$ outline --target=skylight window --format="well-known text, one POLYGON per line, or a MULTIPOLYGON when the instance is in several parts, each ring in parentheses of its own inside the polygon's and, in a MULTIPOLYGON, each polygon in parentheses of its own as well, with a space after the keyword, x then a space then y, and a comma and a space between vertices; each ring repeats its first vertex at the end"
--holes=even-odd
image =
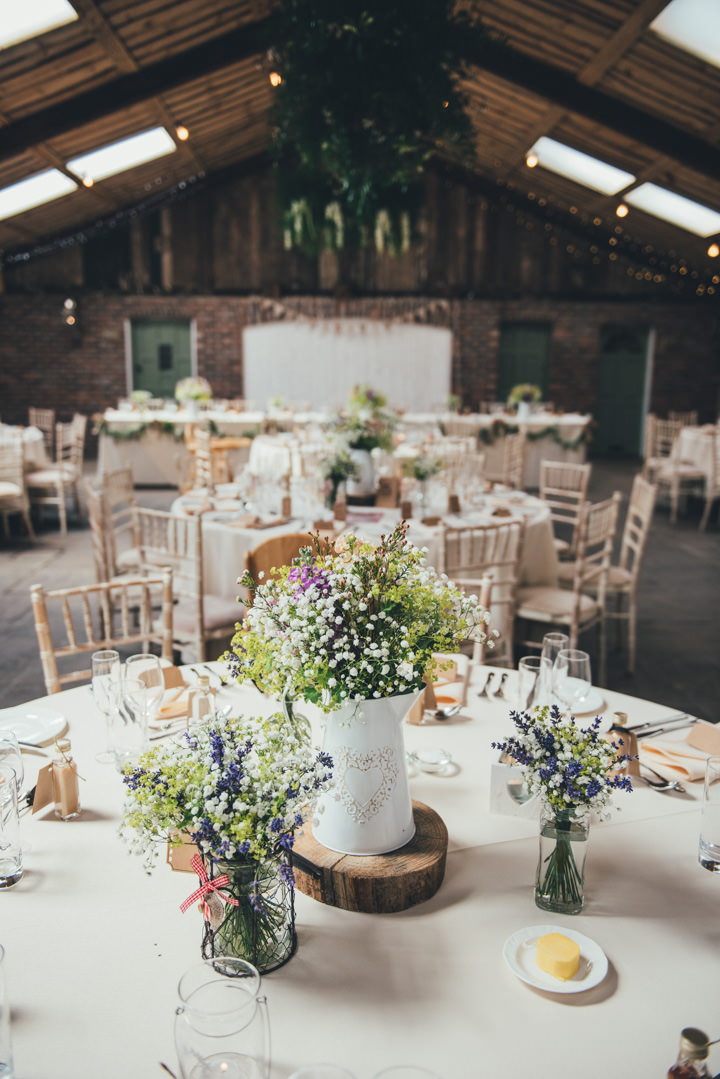
POLYGON ((613 195, 626 187, 635 180, 634 176, 603 161, 585 154, 548 137, 542 135, 527 154, 537 158, 537 164, 555 173, 566 177, 579 184, 606 195, 613 195))
POLYGON ((0 220, 8 218, 63 196, 77 190, 77 185, 68 177, 57 170, 52 169, 36 175, 0 190, 0 220))
POLYGON ((715 0, 672 0, 650 24, 650 29, 663 39, 715 66, 720 66, 720 4, 715 0))
POLYGON ((22 3, 4 4, 0 24, 0 50, 40 35, 78 19, 78 14, 67 0, 22 0, 22 3))
POLYGON ((684 197, 650 183, 644 183, 624 196, 624 200, 631 205, 653 216, 660 218, 702 237, 714 235, 720 232, 720 213, 684 197))
POLYGON ((157 127, 114 143, 67 162, 67 168, 83 179, 87 177, 97 181, 127 170, 170 153, 176 150, 176 145, 164 127, 157 127))

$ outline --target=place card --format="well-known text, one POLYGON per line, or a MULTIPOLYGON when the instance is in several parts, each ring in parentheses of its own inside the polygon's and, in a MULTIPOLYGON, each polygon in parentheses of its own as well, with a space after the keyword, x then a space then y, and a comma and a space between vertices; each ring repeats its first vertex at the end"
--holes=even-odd
POLYGON ((700 750, 714 756, 720 754, 720 729, 716 725, 702 720, 698 720, 689 731, 686 737, 686 743, 692 747, 700 750))
POLYGON ((398 506, 400 499, 400 481, 399 477, 391 476, 382 476, 378 478, 377 491, 375 501, 375 505, 379 507, 394 508, 398 506))

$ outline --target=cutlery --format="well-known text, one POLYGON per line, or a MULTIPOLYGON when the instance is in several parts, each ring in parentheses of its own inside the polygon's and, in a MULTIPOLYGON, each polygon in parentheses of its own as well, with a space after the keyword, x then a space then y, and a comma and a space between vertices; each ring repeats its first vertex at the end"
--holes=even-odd
POLYGON ((461 708, 460 704, 453 705, 438 709, 432 712, 431 715, 438 720, 444 720, 458 713, 461 708))
POLYGON ((639 762, 641 768, 652 774, 657 779, 651 779, 647 776, 641 774, 637 777, 653 788, 660 791, 676 791, 680 793, 687 793, 685 788, 678 780, 670 780, 663 776, 645 763, 639 762))
POLYGON ((621 727, 635 734, 661 726, 665 729, 667 729, 676 725, 681 727, 695 722, 695 717, 691 717, 686 713, 679 713, 653 721, 646 722, 638 725, 621 727))
POLYGON ((481 698, 488 698, 488 690, 492 681, 494 677, 494 672, 491 671, 488 676, 484 685, 480 691, 478 692, 477 696, 481 698))
POLYGON ((504 685, 508 677, 508 672, 504 672, 501 677, 500 683, 496 691, 494 692, 493 697, 497 699, 504 698, 504 685))

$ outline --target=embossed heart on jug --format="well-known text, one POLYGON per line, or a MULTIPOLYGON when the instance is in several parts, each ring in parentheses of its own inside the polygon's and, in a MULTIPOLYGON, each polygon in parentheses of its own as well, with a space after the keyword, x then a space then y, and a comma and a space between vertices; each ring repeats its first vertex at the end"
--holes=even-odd
POLYGON ((349 766, 346 770, 344 776, 345 787, 352 798, 360 807, 365 808, 372 802, 383 786, 384 779, 382 769, 376 766, 361 767, 355 766, 349 766))

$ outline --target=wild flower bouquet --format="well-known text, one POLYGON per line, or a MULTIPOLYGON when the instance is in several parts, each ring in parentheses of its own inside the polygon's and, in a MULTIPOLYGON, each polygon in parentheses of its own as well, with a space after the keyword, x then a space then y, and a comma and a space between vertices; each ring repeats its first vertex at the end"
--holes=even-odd
POLYGON ((194 726, 176 740, 159 745, 142 755, 136 766, 127 765, 123 777, 127 796, 120 832, 134 853, 141 853, 150 872, 163 842, 187 833, 196 844, 210 870, 209 878, 223 877, 205 900, 206 942, 210 941, 212 954, 242 956, 263 970, 290 956, 296 942, 285 896, 294 883, 289 857, 296 830, 310 814, 315 801, 330 779, 332 762, 327 754, 313 751, 290 717, 279 713, 266 718, 239 717, 207 726, 194 726))
POLYGON ((347 408, 341 415, 338 424, 338 432, 344 436, 350 448, 369 451, 378 448, 388 451, 392 448, 392 434, 395 423, 395 416, 386 410, 387 398, 367 385, 358 385, 353 388, 347 408))
POLYGON ((517 405, 522 402, 532 403, 537 402, 542 400, 542 391, 540 387, 534 384, 526 383, 522 383, 514 386, 511 390, 508 397, 508 404, 513 405, 517 405))
POLYGON ((350 456, 347 450, 341 449, 333 457, 323 461, 323 476, 328 482, 327 492, 325 502, 330 509, 334 506, 340 485, 347 480, 359 477, 359 470, 357 465, 350 456))
POLYGON ((444 467, 444 463, 442 459, 435 457, 421 456, 409 458, 403 465, 403 472, 406 477, 413 478, 422 483, 433 477, 442 471, 444 467))
POLYGON ((543 806, 543 819, 541 823, 541 851, 535 891, 536 904, 546 910, 576 913, 582 909, 584 854, 590 810, 595 812, 602 818, 607 817, 612 796, 616 790, 632 791, 632 784, 627 776, 618 774, 619 765, 631 758, 618 752, 617 744, 607 741, 599 729, 601 721, 598 716, 588 728, 579 727, 573 715, 563 715, 557 707, 535 707, 533 713, 511 712, 510 716, 518 733, 500 742, 492 742, 493 747, 502 751, 523 769, 530 793, 538 795, 543 806), (573 845, 583 853, 576 856, 573 845))
POLYGON ((196 376, 182 378, 176 383, 175 390, 175 398, 180 402, 194 400, 202 402, 212 399, 212 390, 210 384, 206 379, 196 376))
MULTIPOLYGON (((484 641, 488 614, 480 608, 477 598, 463 593, 424 562, 424 553, 406 540, 407 526, 403 521, 376 546, 362 542, 353 535, 342 536, 332 544, 313 537, 313 546, 303 549, 292 565, 276 569, 270 579, 256 587, 254 602, 233 639, 232 649, 223 657, 238 680, 251 679, 265 692, 315 702, 327 713, 348 702, 403 694, 422 688, 424 675, 433 672, 433 652, 455 652, 462 641, 473 636, 484 641)), ((240 580, 250 588, 256 584, 246 577, 240 580)))

